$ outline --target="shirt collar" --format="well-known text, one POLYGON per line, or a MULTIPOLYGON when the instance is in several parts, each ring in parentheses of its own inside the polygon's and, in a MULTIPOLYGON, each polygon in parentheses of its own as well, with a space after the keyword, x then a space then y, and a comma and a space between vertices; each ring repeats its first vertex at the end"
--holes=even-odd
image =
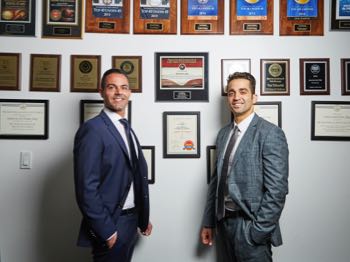
POLYGON ((106 107, 104 107, 103 110, 107 115, 113 123, 119 123, 119 120, 123 118, 120 115, 106 107))
POLYGON ((246 118, 238 124, 237 125, 235 121, 233 127, 236 125, 238 126, 239 131, 244 133, 248 128, 252 120, 255 115, 255 112, 252 113, 246 118))

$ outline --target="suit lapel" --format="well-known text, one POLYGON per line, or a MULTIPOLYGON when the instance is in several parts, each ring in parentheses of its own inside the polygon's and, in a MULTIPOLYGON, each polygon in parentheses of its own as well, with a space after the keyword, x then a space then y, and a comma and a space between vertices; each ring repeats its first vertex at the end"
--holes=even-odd
POLYGON ((259 118, 256 114, 253 118, 239 144, 234 155, 233 161, 232 163, 232 167, 235 165, 240 156, 242 151, 247 148, 250 148, 252 144, 254 135, 256 130, 256 126, 258 122, 259 118))
POLYGON ((120 134, 113 123, 107 115, 102 111, 101 110, 100 116, 107 127, 107 128, 112 135, 115 139, 115 141, 119 144, 127 158, 129 159, 129 155, 125 144, 120 134))

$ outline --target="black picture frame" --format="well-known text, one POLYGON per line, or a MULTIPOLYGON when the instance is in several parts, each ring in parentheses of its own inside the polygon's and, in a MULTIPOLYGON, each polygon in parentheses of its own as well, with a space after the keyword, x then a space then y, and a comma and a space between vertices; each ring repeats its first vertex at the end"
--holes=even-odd
POLYGON ((350 125, 349 121, 350 117, 350 101, 311 101, 311 140, 317 140, 340 141, 350 141, 350 125))
POLYGON ((341 61, 341 81, 342 91, 342 95, 350 95, 350 58, 342 58, 341 61))
POLYGON ((174 112, 163 112, 163 158, 200 158, 200 112, 196 111, 178 111, 174 112), (170 142, 172 146, 170 148, 170 142))
POLYGON ((16 1, 12 1, 0 0, 0 9, 2 13, 0 17, 0 35, 7 36, 35 36, 36 12, 35 13, 36 7, 36 0, 16 1), (14 5, 13 7, 14 2, 18 2, 14 5), (6 5, 9 4, 9 6, 6 5))
MULTIPOLYGON (((99 114, 103 108, 104 104, 103 100, 80 100, 80 124, 81 124, 99 114), (89 107, 90 111, 88 113, 87 110, 89 107)), ((132 101, 130 100, 129 100, 127 110, 127 119, 131 126, 132 105, 132 101)))
POLYGON ((148 183, 151 184, 155 184, 155 146, 141 146, 141 148, 148 166, 148 183))
POLYGON ((0 139, 34 139, 43 140, 48 139, 49 135, 49 100, 20 99, 0 99, 0 139))
POLYGON ((280 127, 281 129, 282 125, 282 105, 281 101, 259 101, 255 103, 254 108, 255 113, 256 113, 261 117, 270 122, 280 127))
POLYGON ((155 85, 156 89, 155 94, 155 102, 208 102, 209 98, 208 85, 209 81, 208 76, 209 69, 208 52, 189 52, 185 53, 181 52, 155 52, 155 85))
POLYGON ((350 31, 350 15, 348 10, 346 14, 341 14, 339 8, 341 8, 339 5, 339 0, 331 0, 331 9, 330 14, 331 26, 331 30, 346 31, 350 31))
POLYGON ((214 168, 215 168, 216 154, 216 146, 214 145, 209 145, 208 147, 207 145, 206 151, 207 169, 207 184, 209 184, 211 180, 211 178, 215 171, 214 168))

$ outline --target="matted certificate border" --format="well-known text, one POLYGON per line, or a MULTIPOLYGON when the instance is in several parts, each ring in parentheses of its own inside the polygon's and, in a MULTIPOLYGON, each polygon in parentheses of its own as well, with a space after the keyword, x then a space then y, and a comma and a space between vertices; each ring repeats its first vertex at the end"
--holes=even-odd
POLYGON ((246 72, 250 73, 251 71, 251 59, 221 59, 221 79, 222 85, 221 83, 222 88, 221 90, 222 96, 227 96, 227 92, 226 88, 227 84, 227 79, 229 75, 234 73, 237 72, 246 72))
POLYGON ((311 140, 318 140, 341 141, 350 141, 350 101, 311 101, 311 140))
POLYGON ((129 85, 132 92, 133 93, 142 93, 142 56, 112 56, 112 66, 113 68, 117 68, 121 70, 128 76, 129 80, 129 85))
POLYGON ((156 52, 155 55, 155 79, 156 83, 155 100, 157 101, 180 102, 193 102, 191 101, 207 102, 209 101, 208 82, 208 73, 209 69, 208 52, 178 53, 166 53, 156 52), (167 81, 162 73, 164 69, 162 66, 162 59, 197 59, 202 60, 201 78, 196 80, 194 75, 192 79, 190 75, 189 78, 190 80, 194 80, 195 84, 199 79, 201 86, 182 86, 168 87, 163 86, 164 80, 167 81))
POLYGON ((350 58, 342 59, 341 60, 341 81, 342 91, 342 95, 350 95, 350 58))
POLYGON ((49 121, 49 100, 35 100, 13 99, 0 99, 0 139, 48 139, 49 121), (38 108, 42 110, 39 112, 34 110, 31 112, 26 110, 32 107, 38 108), (12 130, 6 130, 6 128, 10 129, 12 130), (17 125, 17 131, 15 130, 17 125))
POLYGON ((163 112, 163 158, 200 158, 200 112, 178 112, 163 112), (183 118, 187 118, 186 120, 183 118))
MULTIPOLYGON (((330 95, 330 59, 328 58, 300 58, 299 60, 300 72, 300 95, 330 95), (309 89, 307 91, 307 75, 306 71, 307 67, 304 65, 308 63, 321 64, 321 63, 325 65, 325 73, 324 71, 325 77, 324 81, 325 87, 322 89, 313 89, 315 90, 309 89)), ((309 69, 312 70, 312 68, 309 69)))
POLYGON ((281 110, 282 106, 280 101, 260 101, 255 103, 254 108, 255 113, 256 113, 261 117, 270 122, 280 127, 281 129, 282 125, 282 119, 281 114, 282 116, 281 110))
POLYGON ((142 151, 144 156, 147 163, 148 169, 148 184, 154 184, 155 182, 155 146, 141 146, 142 151))
MULTIPOLYGON (((3 70, 6 70, 6 68, 10 62, 11 58, 15 64, 15 72, 10 72, 10 76, 12 74, 16 75, 14 76, 15 80, 14 79, 15 84, 13 85, 5 85, 5 84, 0 86, 0 90, 5 90, 18 91, 20 90, 20 86, 21 64, 21 54, 19 53, 0 53, 0 56, 8 57, 9 60, 5 61, 2 62, 5 64, 1 64, 0 62, 0 68, 1 66, 3 70)), ((0 74, 0 78, 2 75, 3 74, 0 74)))
MULTIPOLYGON (((104 103, 103 100, 80 100, 80 124, 81 124, 90 119, 98 115, 104 107, 104 103)), ((126 111, 126 118, 130 124, 131 126, 132 101, 130 100, 129 99, 128 104, 126 111)))
POLYGON ((216 146, 214 145, 209 145, 208 147, 207 145, 206 151, 207 169, 207 184, 209 184, 213 175, 215 171, 216 152, 216 146))
MULTIPOLYGON (((29 90, 32 91, 39 91, 56 92, 60 92, 60 85, 61 59, 61 55, 40 54, 31 54, 30 57, 30 85, 29 90), (56 79, 54 82, 54 87, 50 87, 46 86, 39 87, 35 86, 34 82, 36 81, 34 72, 35 70, 35 60, 44 60, 47 59, 55 59, 56 69, 54 73, 54 78, 56 79)), ((50 68, 48 68, 44 71, 49 72, 50 70, 50 68)))

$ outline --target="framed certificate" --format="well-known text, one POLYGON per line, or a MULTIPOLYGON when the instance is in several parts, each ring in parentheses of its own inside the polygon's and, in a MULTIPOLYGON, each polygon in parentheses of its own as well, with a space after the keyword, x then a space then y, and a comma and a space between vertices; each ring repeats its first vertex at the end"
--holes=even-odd
POLYGON ((200 158, 200 112, 163 112, 163 158, 200 158))
POLYGON ((100 80, 101 56, 99 55, 71 55, 71 92, 98 92, 100 80))
POLYGON ((331 0, 331 28, 332 30, 336 30, 349 31, 350 29, 350 4, 349 0, 331 0))
POLYGON ((222 96, 227 96, 226 85, 227 87, 227 80, 230 74, 232 74, 236 72, 251 72, 251 60, 249 59, 221 59, 221 68, 222 96))
POLYGON ((141 146, 142 151, 144 156, 147 163, 148 171, 148 183, 150 184, 154 184, 155 182, 155 146, 141 146))
POLYGON ((261 84, 260 95, 290 95, 290 59, 260 59, 261 75, 261 84))
POLYGON ((177 0, 134 0, 134 34, 177 34, 177 0))
POLYGON ((112 66, 113 68, 117 68, 123 71, 128 77, 130 88, 133 93, 141 93, 142 91, 142 56, 112 56, 112 66))
POLYGON ((35 24, 36 16, 35 18, 36 0, 23 0, 19 1, 15 0, 0 0, 0 35, 21 36, 35 36, 35 24))
POLYGON ((265 102, 257 102, 254 106, 254 110, 256 114, 268 121, 276 125, 277 126, 282 127, 281 108, 281 102, 267 102, 263 101, 265 102))
POLYGON ((17 53, 0 53, 0 90, 20 90, 20 72, 21 54, 17 53))
POLYGON ((350 101, 312 101, 311 108, 311 140, 329 140, 350 141, 350 101))
POLYGON ((209 184, 211 180, 211 178, 215 171, 216 151, 216 146, 214 145, 210 145, 212 146, 207 146, 206 150, 207 168, 207 184, 209 184))
POLYGON ((31 53, 30 72, 30 86, 29 91, 38 91, 59 92, 60 90, 60 75, 61 55, 32 54, 31 53))
POLYGON ((309 59, 305 58, 299 60, 300 64, 300 95, 330 95, 330 82, 329 78, 330 74, 329 63, 329 58, 309 59))
POLYGON ((156 101, 188 102, 193 101, 208 101, 209 98, 208 93, 208 53, 155 53, 156 77, 155 76, 156 84, 156 101))
MULTIPOLYGON (((98 115, 104 107, 104 103, 103 100, 81 100, 80 103, 80 124, 98 115)), ((131 125, 132 100, 129 100, 128 105, 126 109, 126 113, 125 117, 131 125)))
POLYGON ((273 35, 273 1, 263 0, 258 1, 254 0, 230 0, 230 35, 273 35))
POLYGON ((324 0, 280 0, 280 35, 324 35, 324 0))
POLYGON ((43 8, 42 31, 42 37, 45 38, 78 38, 78 39, 82 38, 82 0, 43 0, 43 8))
POLYGON ((86 5, 85 32, 104 33, 129 33, 130 23, 130 0, 86 0, 86 5))
POLYGON ((346 59, 341 59, 341 79, 342 91, 342 95, 350 95, 350 58, 346 59))
POLYGON ((224 34, 224 0, 181 0, 181 34, 224 34))
POLYGON ((48 137, 49 100, 32 100, 10 99, 0 99, 0 139, 47 139, 48 137))

